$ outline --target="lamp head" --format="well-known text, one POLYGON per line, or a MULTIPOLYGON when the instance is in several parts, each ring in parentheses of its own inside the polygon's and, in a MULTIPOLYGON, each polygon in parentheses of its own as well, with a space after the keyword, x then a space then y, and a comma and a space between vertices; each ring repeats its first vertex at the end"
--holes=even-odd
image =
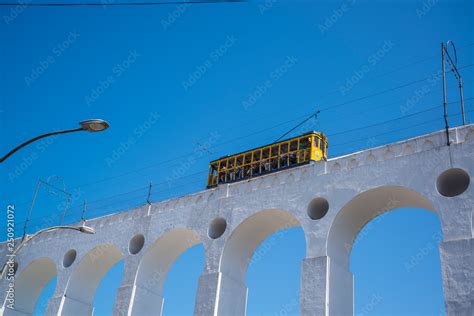
POLYGON ((79 231, 83 233, 90 234, 94 234, 96 233, 94 228, 88 226, 82 225, 84 226, 79 227, 79 231))
POLYGON ((109 126, 108 122, 104 120, 100 119, 88 119, 90 120, 86 120, 79 123, 81 125, 82 129, 91 132, 99 132, 104 130, 108 128, 109 126))

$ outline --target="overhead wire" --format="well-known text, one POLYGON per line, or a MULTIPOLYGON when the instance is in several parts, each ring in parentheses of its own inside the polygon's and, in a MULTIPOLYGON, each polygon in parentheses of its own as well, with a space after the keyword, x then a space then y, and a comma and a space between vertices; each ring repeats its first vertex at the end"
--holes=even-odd
MULTIPOLYGON (((230 3, 247 2, 244 0, 201 0, 203 1, 195 0, 190 0, 186 1, 168 1, 158 2, 154 1, 144 2, 106 2, 108 3, 100 2, 73 2, 67 3, 63 2, 45 3, 46 2, 38 3, 33 2, 26 4, 29 7, 82 7, 93 6, 91 7, 100 6, 102 7, 107 6, 158 6, 169 5, 192 4, 211 4, 226 3, 230 3)), ((16 6, 21 5, 21 3, 0 3, 0 6, 16 6)))
MULTIPOLYGON (((91 182, 77 185, 68 189, 68 190, 72 190, 89 186, 120 178, 129 174, 135 173, 141 171, 168 163, 172 163, 179 164, 176 160, 187 157, 195 152, 181 155, 180 156, 168 159, 162 162, 154 163, 154 164, 137 169, 129 171, 125 173, 91 182)), ((295 121, 303 117, 307 117, 302 115, 294 119, 289 120, 255 132, 242 136, 234 138, 224 142, 218 144, 212 147, 214 149, 233 142, 253 136, 257 135, 284 125, 295 121)), ((383 108, 389 105, 395 104, 395 102, 383 105, 378 105, 369 109, 364 110, 363 112, 379 108, 383 108)), ((337 136, 337 135, 353 131, 355 130, 350 130, 328 135, 329 136, 337 136)), ((207 171, 202 171, 191 175, 187 175, 183 177, 189 177, 198 174, 202 174, 207 171)), ((201 160, 206 158, 207 156, 204 155, 201 157, 194 160, 201 160)), ((402 117, 390 120, 397 120, 404 117, 402 117)), ((362 129, 368 126, 364 126, 357 129, 362 129)), ((168 181, 164 181, 158 184, 166 183, 168 181)), ((310 116, 312 116, 316 113, 311 113, 310 116)), ((455 103, 454 101, 449 103, 455 103)), ((467 66, 462 67, 466 68, 467 66)), ((180 179, 181 177, 177 178, 180 179)))
MULTIPOLYGON (((91 182, 74 186, 69 190, 85 187, 119 178, 151 168, 162 165, 169 162, 176 162, 177 159, 187 157, 189 153, 177 157, 171 158, 163 162, 155 163, 151 165, 137 169, 129 171, 125 173, 91 182)), ((369 98, 387 93, 418 83, 428 80, 431 76, 425 78, 407 83, 381 91, 358 98, 323 108, 319 111, 326 111, 349 104, 361 101, 369 98)), ((226 141, 216 145, 213 148, 217 147, 259 134, 289 123, 300 118, 295 118, 295 119, 284 122, 265 129, 226 141)), ((399 67, 387 73, 386 74, 389 74, 408 67, 410 65, 416 64, 433 58, 433 56, 399 67)), ((463 69, 473 66, 474 64, 471 64, 458 68, 463 69)), ((474 43, 472 43, 463 47, 466 47, 474 45, 474 43)), ((376 78, 385 75, 384 73, 375 77, 376 78)), ((205 173, 205 171, 197 173, 198 174, 205 173)), ((28 203, 28 201, 18 203, 28 203)))
MULTIPOLYGON (((195 152, 189 153, 174 157, 161 162, 151 164, 147 166, 132 170, 126 172, 115 176, 108 177, 91 182, 89 182, 73 186, 68 190, 72 190, 105 182, 120 178, 132 174, 136 174, 141 171, 156 167, 167 163, 176 162, 176 160, 187 157, 195 152)), ((433 76, 429 76, 422 79, 414 81, 391 88, 358 98, 323 108, 319 111, 325 111, 363 100, 397 90, 429 79, 433 76)), ((217 147, 240 140, 246 138, 257 135, 270 130, 299 119, 308 115, 303 115, 296 118, 250 134, 238 137, 214 146, 213 148, 217 147)), ((403 69, 408 67, 411 65, 419 63, 433 58, 434 55, 399 67, 396 69, 403 69)), ((392 70, 377 76, 375 78, 392 73, 397 70, 392 70)), ((473 66, 474 64, 470 64, 460 67, 459 70, 473 66)), ((470 43, 460 48, 470 47, 474 45, 474 43, 470 43)), ((30 203, 26 199, 25 201, 17 203, 19 204, 30 203)), ((314 115, 317 111, 309 115, 314 115)))

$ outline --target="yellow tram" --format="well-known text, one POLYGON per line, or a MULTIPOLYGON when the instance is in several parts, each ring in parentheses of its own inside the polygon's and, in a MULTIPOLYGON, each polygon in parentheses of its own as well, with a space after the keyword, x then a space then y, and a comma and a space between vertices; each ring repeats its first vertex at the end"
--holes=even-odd
POLYGON ((251 178, 293 167, 309 163, 313 161, 327 160, 327 151, 328 145, 327 138, 323 133, 312 131, 299 136, 260 147, 233 155, 224 157, 210 162, 207 188, 211 188, 224 183, 229 183, 251 178))

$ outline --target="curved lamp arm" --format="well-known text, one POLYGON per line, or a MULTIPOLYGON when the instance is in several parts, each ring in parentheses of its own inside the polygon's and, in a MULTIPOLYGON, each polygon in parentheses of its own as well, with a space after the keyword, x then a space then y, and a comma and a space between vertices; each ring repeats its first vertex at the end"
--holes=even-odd
POLYGON ((109 124, 105 120, 99 119, 89 119, 91 120, 86 120, 79 123, 80 127, 79 128, 57 131, 48 133, 38 136, 27 141, 17 146, 9 152, 4 156, 0 158, 0 164, 4 161, 15 152, 31 143, 43 138, 55 135, 63 134, 81 131, 98 132, 102 131, 108 128, 109 124))
POLYGON ((0 163, 1 163, 14 153, 20 149, 26 146, 31 143, 43 138, 55 135, 69 133, 73 132, 82 131, 82 127, 80 128, 79 128, 67 130, 52 132, 41 135, 31 139, 19 145, 13 149, 0 159, 0 163))

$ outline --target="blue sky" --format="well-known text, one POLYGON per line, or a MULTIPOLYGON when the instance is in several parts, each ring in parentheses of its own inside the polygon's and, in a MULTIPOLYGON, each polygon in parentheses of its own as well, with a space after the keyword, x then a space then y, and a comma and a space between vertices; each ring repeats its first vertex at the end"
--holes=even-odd
MULTIPOLYGON (((84 198, 89 202, 87 216, 93 217, 142 204, 146 201, 148 182, 153 181, 152 201, 156 201, 204 189, 208 161, 226 154, 271 142, 316 110, 322 110, 318 121, 311 120, 299 132, 317 128, 329 135, 330 157, 422 134, 443 128, 440 70, 440 43, 451 39, 456 43, 461 71, 464 77, 467 118, 473 120, 473 5, 471 1, 324 1, 320 2, 269 0, 262 2, 205 5, 138 7, 0 7, 0 34, 3 44, 0 50, 0 81, 1 148, 5 152, 19 143, 40 133, 76 126, 77 122, 89 118, 104 118, 111 123, 110 129, 100 134, 75 133, 35 144, 17 153, 2 165, 2 201, 16 205, 17 228, 20 233, 39 178, 72 192, 72 200, 66 220, 71 223, 79 219, 84 198)), ((441 231, 436 216, 421 210, 400 210, 373 224, 366 237, 354 249, 350 266, 355 275, 355 311, 365 315, 438 315, 443 313, 436 233, 441 231), (406 262, 426 246, 431 250, 415 268, 406 268, 406 262)), ((248 273, 249 315, 270 315, 285 310, 289 316, 298 312, 291 300, 298 295, 299 266, 304 253, 304 239, 300 230, 296 229, 288 232, 248 273), (269 286, 269 280, 281 282, 269 286)), ((188 314, 192 311, 197 278, 202 270, 203 252, 196 246, 179 259, 169 276, 165 291, 165 313, 169 315, 188 314), (177 291, 189 293, 185 302, 177 301, 177 291)), ((41 187, 28 231, 58 223, 65 197, 41 187)), ((120 263, 105 278, 96 298, 98 315, 110 314, 114 287, 120 283, 120 263)), ((452 75, 448 74, 448 99, 451 126, 459 124, 458 92, 452 75)), ((53 285, 43 295, 44 301, 53 285)))

